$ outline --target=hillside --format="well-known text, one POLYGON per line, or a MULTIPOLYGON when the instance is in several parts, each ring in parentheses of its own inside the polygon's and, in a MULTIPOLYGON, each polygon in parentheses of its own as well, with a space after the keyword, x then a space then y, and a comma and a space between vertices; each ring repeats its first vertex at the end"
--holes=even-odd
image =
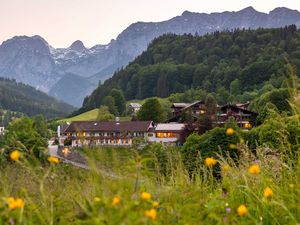
POLYGON ((65 103, 58 101, 55 99, 42 92, 37 90, 31 86, 16 82, 17 81, 1 78, 0 79, 0 108, 3 109, 23 113, 30 116, 41 114, 48 118, 62 117, 67 115, 75 109, 75 108, 65 103))
POLYGON ((173 93, 183 92, 191 88, 199 88, 209 92, 217 92, 230 90, 232 94, 238 94, 253 90, 262 87, 265 82, 270 81, 274 87, 280 87, 285 78, 284 75, 286 71, 286 59, 292 64, 295 70, 296 74, 300 75, 300 31, 296 29, 296 25, 283 28, 273 29, 243 30, 225 31, 203 36, 181 35, 168 34, 154 40, 145 51, 125 68, 115 73, 114 76, 106 81, 95 90, 91 95, 86 98, 82 108, 78 111, 81 112, 100 106, 104 98, 112 88, 118 88, 122 90, 127 100, 134 99, 142 99, 154 96, 162 97, 166 97, 173 93))
POLYGON ((252 6, 235 12, 203 13, 198 13, 186 11, 180 15, 165 21, 157 22, 137 22, 130 25, 108 44, 102 45, 96 45, 91 48, 87 48, 79 39, 68 47, 64 48, 56 48, 52 46, 43 38, 37 35, 31 37, 25 36, 16 36, 4 42, 0 45, 0 76, 10 78, 30 85, 38 89, 48 93, 70 104, 77 106, 81 106, 83 100, 87 93, 78 91, 72 87, 65 85, 65 76, 70 73, 82 77, 73 81, 75 86, 80 86, 82 82, 89 87, 87 90, 89 95, 92 89, 96 88, 99 80, 103 81, 111 76, 119 68, 126 65, 145 50, 151 41, 155 38, 167 33, 182 34, 189 33, 203 35, 217 31, 229 30, 238 28, 255 29, 261 27, 270 28, 274 28, 292 24, 300 25, 300 12, 283 7, 274 9, 268 13, 257 12, 252 6), (58 91, 57 87, 64 87, 65 91, 77 97, 71 99, 63 93, 58 91))

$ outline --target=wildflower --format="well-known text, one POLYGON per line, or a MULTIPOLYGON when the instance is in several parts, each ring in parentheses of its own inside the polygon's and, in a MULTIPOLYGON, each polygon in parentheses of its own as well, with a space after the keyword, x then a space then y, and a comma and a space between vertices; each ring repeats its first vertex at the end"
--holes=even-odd
POLYGON ((260 166, 256 164, 253 165, 248 168, 248 172, 252 174, 259 174, 260 172, 260 166))
POLYGON ((211 167, 215 165, 217 162, 214 158, 210 157, 209 157, 205 159, 205 164, 207 167, 211 167))
POLYGON ((141 197, 143 200, 150 200, 151 198, 151 194, 147 192, 142 192, 141 197))
POLYGON ((121 200, 119 197, 114 197, 112 203, 113 206, 119 205, 121 200))
POLYGON ((234 144, 230 144, 229 147, 231 149, 236 149, 236 145, 234 144))
POLYGON ((222 170, 223 172, 227 172, 231 169, 229 165, 224 165, 222 168, 222 170))
POLYGON ((24 202, 21 198, 17 198, 9 197, 6 202, 7 202, 9 208, 12 209, 23 208, 25 204, 24 202))
POLYGON ((248 210, 245 205, 241 204, 243 205, 240 205, 237 209, 237 214, 240 216, 245 216, 248 212, 248 210))
POLYGON ((59 159, 57 157, 50 156, 50 158, 49 156, 47 160, 51 163, 54 163, 55 164, 59 163, 59 159))
POLYGON ((100 202, 100 198, 98 197, 94 197, 94 202, 100 202))
POLYGON ((273 196, 273 191, 270 187, 266 187, 264 190, 263 195, 265 198, 268 198, 273 196))
POLYGON ((290 185, 289 183, 289 186, 292 190, 295 186, 295 185, 291 183, 290 185))
POLYGON ((226 133, 226 135, 230 136, 234 134, 234 132, 235 132, 233 128, 227 128, 226 133))
POLYGON ((152 205, 153 205, 154 208, 158 208, 159 204, 159 202, 155 201, 154 201, 152 205))
POLYGON ((21 154, 18 150, 14 150, 12 153, 11 151, 10 158, 12 161, 16 161, 19 160, 19 159, 21 155, 21 154))
POLYGON ((231 213, 231 209, 232 208, 228 207, 226 209, 225 207, 225 211, 228 213, 231 213))
POLYGON ((245 142, 246 141, 242 138, 240 138, 240 144, 244 144, 245 142))
POLYGON ((149 209, 151 210, 146 210, 145 212, 145 216, 150 219, 155 220, 156 218, 156 210, 154 209, 149 209))

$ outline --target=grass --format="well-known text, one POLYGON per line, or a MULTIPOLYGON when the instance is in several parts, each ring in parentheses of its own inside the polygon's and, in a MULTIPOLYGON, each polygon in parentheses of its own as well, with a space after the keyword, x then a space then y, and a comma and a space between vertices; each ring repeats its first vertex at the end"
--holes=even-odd
POLYGON ((126 224, 130 225, 141 224, 266 224, 300 224, 300 173, 299 160, 293 160, 278 154, 267 148, 259 148, 255 155, 245 146, 240 146, 241 156, 239 163, 235 163, 229 158, 218 157, 215 167, 206 167, 204 162, 199 164, 199 170, 191 177, 187 172, 181 160, 181 156, 178 149, 164 149, 170 153, 166 166, 168 167, 167 174, 162 174, 156 158, 147 156, 132 149, 85 149, 91 169, 85 170, 63 164, 33 166, 22 157, 19 161, 2 164, 0 172, 0 194, 1 198, 0 209, 0 224, 126 224), (8 208, 5 198, 12 196, 22 198, 25 202, 24 208, 12 210, 8 208), (261 171, 257 174, 248 173, 248 168, 254 164, 259 165, 261 171), (240 205, 245 205, 248 211, 244 216, 238 215, 237 210, 240 205), (273 190, 273 196, 264 198, 264 190, 267 186, 273 190), (150 193, 151 197, 147 200, 142 198, 142 192, 150 193), (214 176, 217 167, 224 168, 214 176), (153 206, 154 202, 159 202, 159 206, 153 206))
MULTIPOLYGON (((67 122, 84 121, 93 121, 97 120, 98 114, 99 109, 95 109, 88 111, 79 115, 73 117, 60 120, 57 122, 67 122)), ((128 117, 120 117, 120 120, 123 121, 128 121, 132 118, 128 117)))

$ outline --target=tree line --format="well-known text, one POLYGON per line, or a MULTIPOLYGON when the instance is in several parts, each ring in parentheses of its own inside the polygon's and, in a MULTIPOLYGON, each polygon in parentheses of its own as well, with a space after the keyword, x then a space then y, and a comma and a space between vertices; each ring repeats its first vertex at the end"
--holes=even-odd
POLYGON ((292 65, 295 72, 299 77, 300 69, 300 31, 292 24, 283 28, 271 29, 243 30, 238 29, 231 31, 218 32, 201 36, 167 34, 155 39, 144 52, 126 67, 119 70, 113 76, 98 87, 91 95, 86 97, 82 107, 77 113, 83 112, 100 106, 106 101, 112 89, 119 89, 123 94, 126 100, 135 99, 142 99, 156 96, 164 98, 177 93, 184 93, 191 89, 203 90, 209 93, 215 93, 219 104, 223 104, 229 102, 253 98, 253 91, 261 89, 267 83, 276 88, 280 88, 286 78, 287 61, 292 65))

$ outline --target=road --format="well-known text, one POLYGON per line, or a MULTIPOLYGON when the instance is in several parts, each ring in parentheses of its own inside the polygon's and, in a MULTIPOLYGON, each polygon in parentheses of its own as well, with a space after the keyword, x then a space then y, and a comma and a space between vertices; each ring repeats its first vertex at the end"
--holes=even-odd
MULTIPOLYGON (((72 161, 58 155, 58 147, 57 145, 53 145, 53 141, 48 141, 48 152, 50 156, 53 156, 59 158, 61 162, 66 163, 72 164, 74 166, 84 169, 90 169, 88 165, 85 164, 72 161)), ((102 175, 112 178, 120 178, 120 177, 115 175, 114 173, 101 170, 102 175)))

